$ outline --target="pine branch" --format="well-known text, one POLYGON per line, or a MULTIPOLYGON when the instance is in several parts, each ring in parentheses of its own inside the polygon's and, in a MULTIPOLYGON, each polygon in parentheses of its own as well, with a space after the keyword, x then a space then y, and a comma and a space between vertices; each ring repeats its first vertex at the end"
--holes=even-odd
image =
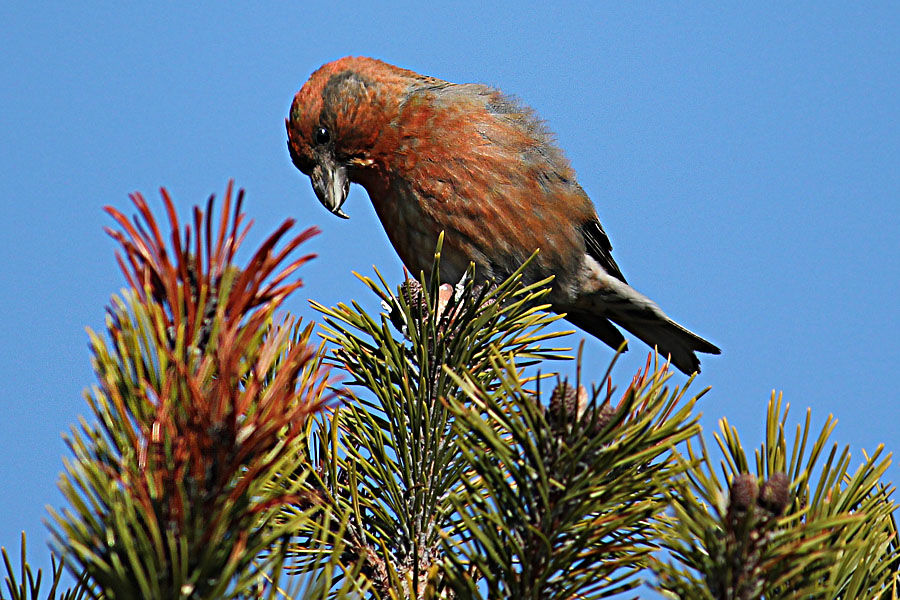
POLYGON ((748 598, 895 598, 898 580, 898 537, 893 515, 896 505, 889 497, 893 490, 880 483, 891 457, 881 458, 882 446, 851 473, 849 448, 838 454, 836 444, 825 457, 826 444, 836 422, 830 416, 807 454, 807 444, 811 436, 809 410, 804 424, 797 426, 792 448, 788 448, 786 432, 787 408, 773 395, 768 407, 765 444, 755 452, 756 474, 752 474, 737 432, 724 418, 715 437, 724 457, 720 465, 727 486, 716 476, 713 463, 702 439, 699 457, 689 444, 685 476, 672 488, 673 515, 660 521, 659 544, 671 552, 674 562, 654 561, 659 589, 677 598, 741 599, 748 598))
MULTIPOLYGON (((0 600, 39 600, 44 576, 40 569, 34 574, 27 560, 25 531, 21 537, 19 562, 20 561, 18 578, 5 547, 0 549, 7 574, 4 581, 8 596, 0 588, 0 600)), ((59 586, 65 566, 63 561, 58 559, 55 554, 51 554, 50 588, 45 597, 48 600, 80 600, 86 597, 87 592, 83 578, 76 582, 75 586, 58 593, 59 586)))
POLYGON ((440 587, 444 532, 452 523, 454 509, 449 500, 451 490, 460 484, 463 465, 452 431, 451 416, 442 400, 460 395, 459 383, 449 374, 467 368, 478 374, 488 386, 495 379, 490 362, 491 347, 512 353, 521 364, 531 364, 542 357, 558 357, 560 350, 541 346, 555 335, 539 331, 556 317, 540 311, 538 301, 546 292, 541 285, 523 286, 520 273, 494 287, 476 285, 471 275, 457 287, 408 279, 395 294, 385 282, 361 278, 382 300, 386 312, 376 321, 357 305, 329 308, 313 303, 325 316, 325 337, 335 348, 332 360, 350 374, 350 385, 371 393, 358 397, 347 391, 347 402, 320 426, 310 461, 322 475, 319 491, 325 505, 339 507, 333 515, 345 515, 347 550, 343 557, 345 565, 361 564, 360 572, 370 580, 375 596, 422 597, 426 590, 440 587), (393 327, 402 335, 394 338, 393 327))
POLYGON ((68 554, 104 598, 238 598, 255 586, 267 569, 277 569, 284 556, 282 539, 296 529, 304 514, 283 520, 282 506, 299 503, 303 482, 288 477, 302 452, 302 437, 308 417, 321 409, 328 398, 326 372, 315 368, 315 349, 307 343, 311 330, 288 318, 275 322, 274 311, 301 282, 286 279, 312 256, 300 257, 285 265, 286 258, 316 231, 311 228, 275 248, 293 224, 288 220, 239 268, 232 261, 250 226, 241 227, 243 191, 238 194, 232 219, 232 188, 230 183, 214 238, 211 197, 205 213, 195 206, 193 224, 181 229, 170 197, 162 191, 170 226, 169 245, 142 196, 131 196, 140 215, 131 221, 114 209, 107 209, 122 229, 109 231, 125 251, 116 257, 132 288, 113 300, 107 320, 108 340, 90 333, 98 384, 86 397, 98 424, 83 422, 66 440, 75 458, 67 464, 60 486, 71 507, 60 513, 53 511, 55 547, 68 554))
POLYGON ((463 488, 452 499, 462 522, 446 540, 448 560, 454 567, 447 577, 460 597, 482 596, 477 591, 485 586, 490 598, 599 598, 633 589, 641 582, 635 575, 647 564, 649 552, 655 548, 650 520, 664 509, 667 482, 682 469, 672 454, 673 447, 699 432, 692 409, 697 398, 684 401, 685 389, 668 391, 666 367, 651 372, 649 362, 616 403, 611 385, 588 394, 584 386, 560 382, 552 392, 548 407, 540 402, 540 389, 527 389, 519 371, 501 352, 494 352, 494 371, 501 375, 501 385, 495 389, 486 388, 466 373, 459 380, 467 395, 464 401, 451 404, 467 470, 463 488))
MULTIPOLYGON (((132 196, 139 215, 132 220, 108 208, 119 227, 109 232, 123 248, 117 259, 130 286, 108 309, 107 336, 90 333, 98 384, 86 396, 96 422, 83 421, 67 440, 73 455, 59 484, 70 506, 53 516, 54 545, 72 572, 84 578, 62 598, 249 598, 331 600, 349 599, 598 598, 633 592, 649 565, 661 592, 680 599, 897 598, 899 545, 891 487, 882 481, 890 460, 880 447, 853 471, 849 449, 826 448, 834 419, 813 440, 809 412, 788 449, 785 410, 774 396, 769 406, 766 441, 754 455, 755 474, 735 429, 724 420, 715 438, 723 456, 720 480, 698 427, 686 386, 670 388, 668 367, 647 363, 621 394, 613 387, 609 369, 589 391, 582 381, 580 358, 573 384, 559 378, 546 395, 549 377, 536 370, 547 359, 569 359, 568 350, 545 345, 561 335, 543 329, 558 318, 541 305, 550 280, 524 285, 521 269, 504 282, 478 282, 472 267, 456 287, 419 277, 394 288, 379 275, 359 278, 382 302, 383 314, 370 316, 359 305, 313 306, 324 315, 323 344, 311 345, 312 328, 274 312, 301 283, 291 277, 312 256, 290 257, 315 229, 289 237, 292 221, 286 221, 239 267, 233 261, 250 228, 229 183, 220 219, 212 219, 213 199, 182 229, 170 197, 162 191, 169 229, 165 235, 141 196, 132 196), (347 388, 336 388, 328 373, 333 366, 347 374, 347 388)), ((36 598, 41 584, 24 561, 19 582, 4 551, 12 599, 36 598)), ((52 599, 62 567, 54 562, 52 599)), ((439 272, 440 241, 432 272, 439 272)))
MULTIPOLYGON (((313 303, 325 316, 325 338, 334 348, 331 360, 351 376, 348 384, 367 393, 346 395, 346 403, 318 421, 310 451, 310 470, 318 474, 314 496, 322 507, 332 508, 330 533, 344 531, 340 568, 355 568, 369 583, 372 597, 423 598, 478 598, 484 588, 494 597, 595 597, 633 588, 653 546, 649 535, 651 518, 664 508, 664 482, 682 467, 670 457, 672 448, 698 431, 691 410, 696 398, 683 403, 684 390, 667 390, 665 370, 641 372, 615 405, 611 385, 578 407, 542 406, 525 386, 535 383, 523 370, 546 358, 561 358, 563 349, 542 347, 553 335, 542 329, 557 318, 542 311, 541 301, 548 281, 525 287, 519 273, 496 285, 478 285, 470 272, 458 286, 407 279, 395 293, 384 280, 361 279, 381 298, 385 312, 376 320, 355 304, 329 308, 313 303)), ((314 536, 304 536, 296 555, 308 557, 314 536)))

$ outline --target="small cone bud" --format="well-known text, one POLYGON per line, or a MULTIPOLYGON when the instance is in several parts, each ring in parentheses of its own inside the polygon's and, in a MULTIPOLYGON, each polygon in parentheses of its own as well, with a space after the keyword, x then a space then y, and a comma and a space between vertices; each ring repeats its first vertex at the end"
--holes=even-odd
POLYGON ((791 501, 790 488, 790 481, 788 477, 785 473, 775 473, 763 484, 760 490, 758 501, 759 505, 773 514, 777 516, 782 514, 787 508, 791 501))
MULTIPOLYGON (((398 295, 408 306, 413 317, 418 317, 422 313, 424 301, 422 295, 422 287, 420 283, 414 279, 407 279, 399 286, 398 295)), ((388 317, 392 323, 403 335, 407 336, 407 327, 406 318, 398 303, 391 303, 383 302, 382 304, 385 310, 388 311, 388 317)))
POLYGON ((416 279, 406 279, 400 286, 400 292, 409 307, 416 309, 417 308, 421 308, 422 302, 422 286, 416 279))
POLYGON ((583 415, 587 407, 587 392, 584 386, 578 386, 577 391, 575 387, 566 382, 562 382, 556 386, 551 395, 549 406, 551 413, 563 419, 572 420, 577 420, 583 415))
POLYGON ((600 432, 608 426, 610 422, 614 420, 618 411, 617 407, 613 407, 611 403, 607 402, 597 408, 595 414, 593 426, 593 431, 595 434, 600 432))
POLYGON ((551 395, 549 403, 549 407, 551 414, 562 416, 571 413, 571 407, 575 406, 576 400, 576 390, 566 382, 560 382, 554 389, 551 395))
POLYGON ((730 505, 734 508, 742 510, 747 510, 756 503, 759 492, 757 477, 749 473, 742 473, 735 477, 731 485, 730 494, 730 505))

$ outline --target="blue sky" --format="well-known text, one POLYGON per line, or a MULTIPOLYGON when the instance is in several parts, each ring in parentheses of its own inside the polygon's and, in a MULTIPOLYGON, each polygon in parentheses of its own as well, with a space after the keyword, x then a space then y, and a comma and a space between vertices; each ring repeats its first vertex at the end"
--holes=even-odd
MULTIPOLYGON (((167 186, 183 214, 212 193, 221 194, 229 177, 247 190, 246 211, 257 222, 250 242, 257 242, 288 216, 324 231, 306 247, 321 256, 301 272, 306 284, 287 304, 292 311, 314 319, 307 297, 329 304, 356 298, 375 311, 377 304, 350 272, 371 273, 371 264, 398 281, 402 270, 363 190, 354 188, 344 208, 352 219, 339 221, 318 204, 307 179, 292 168, 285 146, 284 120, 293 95, 316 67, 347 54, 368 55, 451 81, 489 83, 519 97, 547 120, 596 206, 626 277, 677 320, 721 346, 723 355, 705 358, 695 390, 713 386, 701 405, 708 434, 723 415, 738 426, 747 447, 759 444, 770 390, 783 390, 796 422, 810 406, 816 427, 832 412, 839 421, 833 440, 852 447, 855 461, 881 443, 897 451, 898 385, 893 376, 900 359, 900 41, 900 9, 896 3, 755 3, 727 8, 718 3, 583 3, 463 2, 427 8, 427 3, 310 3, 151 5, 140 3, 113 10, 110 4, 9 2, 0 5, 4 39, 0 68, 0 297, 0 479, 0 545, 16 547, 21 529, 28 532, 36 564, 44 564, 44 505, 62 503, 55 484, 66 450, 59 434, 88 411, 81 392, 93 382, 84 327, 101 328, 107 299, 122 287, 102 205, 129 208, 127 193, 140 190, 159 208, 157 188, 167 186)), ((587 343, 585 372, 602 376, 612 352, 593 339, 587 343)), ((645 348, 636 343, 614 372, 623 384, 646 357, 645 348)))

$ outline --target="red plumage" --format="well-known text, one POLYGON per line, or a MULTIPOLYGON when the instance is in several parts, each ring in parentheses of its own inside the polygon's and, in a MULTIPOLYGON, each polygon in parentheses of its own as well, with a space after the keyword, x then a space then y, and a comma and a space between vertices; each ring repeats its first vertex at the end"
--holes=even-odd
POLYGON ((438 235, 445 231, 440 278, 455 284, 473 260, 480 278, 501 280, 518 268, 537 249, 541 250, 525 275, 532 281, 555 275, 549 300, 555 312, 564 312, 568 320, 616 348, 624 339, 613 321, 671 358, 674 365, 686 373, 700 370, 695 351, 719 354, 718 348, 669 319, 656 304, 629 286, 611 255, 611 246, 588 196, 576 181, 576 175, 544 125, 530 109, 493 88, 477 84, 453 84, 368 58, 349 57, 321 66, 295 96, 287 123, 289 151, 295 166, 310 177, 317 196, 326 207, 339 216, 351 181, 365 187, 389 238, 405 265, 415 273, 430 270, 438 235))

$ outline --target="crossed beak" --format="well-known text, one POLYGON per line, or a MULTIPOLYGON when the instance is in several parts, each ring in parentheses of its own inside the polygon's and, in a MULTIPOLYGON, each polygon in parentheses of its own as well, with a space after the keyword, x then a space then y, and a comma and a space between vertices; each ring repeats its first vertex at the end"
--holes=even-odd
POLYGON ((347 197, 350 184, 346 166, 338 163, 328 156, 316 164, 310 175, 312 186, 317 197, 326 209, 341 218, 347 219, 350 217, 342 211, 341 207, 347 197))

